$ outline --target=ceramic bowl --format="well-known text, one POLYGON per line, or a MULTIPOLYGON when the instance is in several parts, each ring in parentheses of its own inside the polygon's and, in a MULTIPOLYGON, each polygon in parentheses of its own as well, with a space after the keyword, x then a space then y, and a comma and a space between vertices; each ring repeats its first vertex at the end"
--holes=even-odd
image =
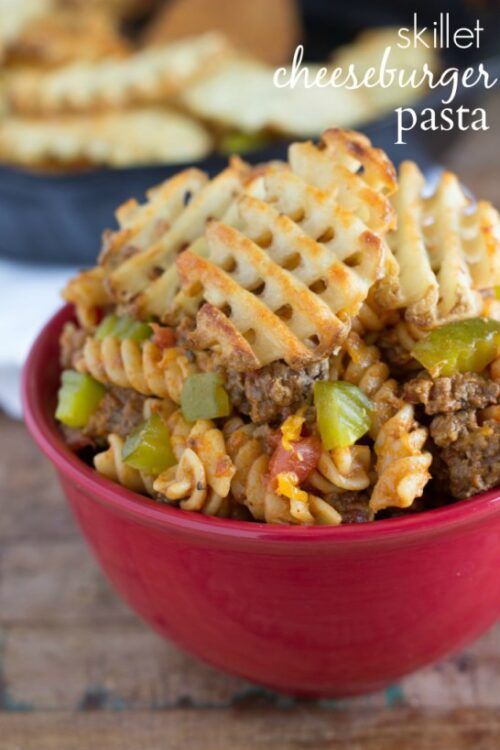
POLYGON ((63 323, 73 315, 67 306, 49 321, 34 344, 25 367, 23 387, 26 423, 37 443, 55 467, 72 510, 104 573, 131 608, 150 626, 183 649, 225 671, 287 693, 306 696, 345 696, 375 690, 462 647, 495 623, 500 610, 500 489, 449 506, 407 517, 342 527, 289 527, 217 519, 163 505, 133 493, 98 475, 67 448, 52 417, 59 375, 58 339, 63 323))

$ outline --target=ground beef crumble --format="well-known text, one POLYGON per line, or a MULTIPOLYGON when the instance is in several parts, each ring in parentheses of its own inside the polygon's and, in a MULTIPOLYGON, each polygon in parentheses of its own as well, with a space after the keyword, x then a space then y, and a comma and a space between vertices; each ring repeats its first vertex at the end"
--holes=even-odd
POLYGON ((466 498, 496 486, 500 483, 500 423, 493 420, 486 421, 482 425, 478 424, 476 413, 472 410, 436 416, 431 423, 430 430, 431 436, 438 449, 438 457, 433 470, 438 485, 447 489, 453 497, 459 499, 466 498))
POLYGON ((458 411, 465 408, 470 409, 484 408, 498 402, 500 397, 500 383, 496 382, 476 373, 463 373, 447 377, 440 377, 433 379, 427 374, 421 375, 407 382, 403 389, 403 397, 408 403, 424 405, 426 414, 431 415, 458 411))
POLYGON ((256 371, 240 372, 229 371, 225 372, 226 387, 233 405, 242 413, 248 415, 254 423, 281 421, 294 412, 302 405, 312 398, 313 383, 317 381, 328 379, 329 369, 328 359, 324 359, 299 370, 293 370, 283 362, 274 362, 256 371))
POLYGON ((86 436, 99 443, 111 433, 115 433, 125 438, 143 421, 143 408, 145 397, 133 390, 111 386, 82 432, 86 436))
POLYGON ((365 492, 350 491, 338 489, 325 497, 326 501, 333 506, 342 517, 343 524, 355 524, 368 522, 373 520, 374 515, 369 506, 369 494, 365 492))
POLYGON ((500 384, 480 374, 470 372, 432 379, 426 372, 410 380, 403 386, 403 397, 406 401, 419 406, 431 418, 429 426, 429 448, 433 454, 433 479, 438 494, 460 499, 472 496, 500 484, 500 423, 492 419, 482 422, 480 410, 498 403, 500 398, 500 384))
POLYGON ((60 362, 63 369, 75 369, 77 363, 81 356, 81 353, 88 333, 83 329, 78 327, 73 323, 70 322, 65 325, 60 338, 60 362))

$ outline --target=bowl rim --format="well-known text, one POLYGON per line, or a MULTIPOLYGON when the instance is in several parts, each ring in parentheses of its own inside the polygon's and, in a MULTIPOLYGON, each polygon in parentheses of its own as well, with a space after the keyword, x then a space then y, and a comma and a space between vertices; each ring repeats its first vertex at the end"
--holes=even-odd
POLYGON ((371 523, 331 526, 295 526, 217 518, 163 504, 133 492, 102 476, 84 462, 66 445, 54 419, 50 417, 45 406, 38 377, 47 360, 47 348, 59 334, 64 323, 74 318, 73 308, 68 303, 58 310, 45 324, 35 339, 23 368, 21 388, 25 424, 38 446, 54 465, 58 472, 92 499, 140 522, 219 540, 259 542, 266 541, 280 545, 290 543, 299 545, 325 543, 370 543, 398 539, 403 543, 414 536, 427 536, 448 531, 486 518, 500 512, 500 487, 440 508, 418 512, 408 516, 382 520, 371 523))

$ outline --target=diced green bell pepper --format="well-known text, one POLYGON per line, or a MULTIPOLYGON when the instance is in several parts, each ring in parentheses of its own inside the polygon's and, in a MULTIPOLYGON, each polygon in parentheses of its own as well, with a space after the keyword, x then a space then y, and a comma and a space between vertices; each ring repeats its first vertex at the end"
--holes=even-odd
POLYGON ((226 155, 245 153, 254 150, 267 146, 270 142, 270 138, 261 133, 253 133, 233 132, 225 135, 221 140, 219 146, 219 151, 226 155))
POLYGON ((126 339, 132 339, 137 341, 141 341, 151 338, 152 330, 149 324, 136 320, 129 315, 119 316, 113 313, 104 318, 98 327, 96 333, 96 338, 101 340, 108 336, 112 336, 121 340, 126 339))
POLYGON ((176 464, 176 460, 172 449, 169 428, 158 414, 153 414, 150 418, 141 424, 126 440, 122 449, 122 459, 129 466, 154 476, 158 476, 164 470, 176 464))
POLYGON ((316 409, 318 426, 322 442, 325 449, 330 450, 352 445, 370 429, 372 413, 374 408, 369 398, 356 386, 350 383, 342 381, 323 381, 314 383, 314 401, 316 409))
POLYGON ((449 323, 434 329, 423 339, 416 344, 411 355, 424 366, 433 377, 442 376, 450 376, 458 373, 469 372, 481 372, 497 355, 500 349, 500 322, 485 318, 476 318, 449 323))
POLYGON ((59 421, 68 426, 76 428, 84 427, 106 393, 106 388, 100 383, 93 379, 90 375, 71 370, 67 370, 62 373, 61 379, 62 383, 58 393, 58 403, 55 416, 59 421))
POLYGON ((211 419, 228 416, 231 411, 229 397, 224 387, 222 377, 215 373, 198 373, 188 377, 184 383, 181 395, 181 408, 183 416, 189 423, 201 419, 211 419))

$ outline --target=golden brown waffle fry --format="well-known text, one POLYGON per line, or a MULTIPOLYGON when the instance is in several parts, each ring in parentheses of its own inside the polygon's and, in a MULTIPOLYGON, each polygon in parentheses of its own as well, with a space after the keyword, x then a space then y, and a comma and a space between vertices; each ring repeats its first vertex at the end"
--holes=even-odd
POLYGON ((170 292, 178 290, 173 263, 176 253, 202 236, 208 218, 221 218, 243 186, 242 175, 238 168, 229 167, 212 180, 205 184, 198 174, 191 182, 192 186, 187 188, 185 194, 189 199, 183 211, 174 218, 159 240, 131 257, 119 266, 110 274, 109 281, 116 299, 121 302, 126 302, 135 298, 135 304, 156 315, 157 304, 161 305, 164 314, 172 300, 170 292), (173 273, 173 287, 169 281, 173 273), (143 297, 139 299, 141 292, 143 297))
POLYGON ((321 189, 334 193, 340 205, 354 213, 367 224, 370 229, 381 232, 386 231, 395 224, 395 212, 388 198, 397 188, 396 176, 393 165, 381 150, 373 148, 367 138, 353 131, 341 131, 337 129, 330 129, 323 134, 318 145, 308 142, 293 144, 289 150, 289 160, 292 171, 311 184, 321 189))
POLYGON ((42 120, 13 116, 0 121, 0 157, 2 161, 30 167, 43 167, 47 164, 70 167, 74 165, 104 165, 118 167, 141 164, 195 161, 204 157, 211 151, 212 139, 204 127, 187 116, 161 108, 149 108, 120 112, 52 118, 42 120))
POLYGON ((208 258, 202 258, 187 250, 178 257, 177 265, 184 287, 201 284, 205 300, 220 309, 230 305, 230 312, 225 311, 227 320, 250 344, 259 367, 277 359, 282 359, 297 367, 324 356, 336 346, 345 329, 342 323, 317 294, 309 289, 299 278, 276 263, 268 253, 235 229, 219 222, 211 222, 205 232, 208 248, 208 258))
POLYGON ((113 302, 105 283, 105 273, 103 268, 97 266, 91 269, 79 273, 68 282, 61 294, 64 300, 74 305, 80 325, 85 329, 93 329, 99 320, 99 310, 108 306, 113 302))
MULTIPOLYGON (((246 132, 254 132, 262 130, 271 130, 293 137, 316 137, 320 132, 333 125, 340 127, 353 125, 370 118, 370 112, 359 91, 336 88, 305 87, 302 78, 295 87, 276 87, 273 80, 274 69, 256 60, 233 55, 227 58, 207 76, 184 88, 180 95, 181 101, 187 109, 197 116, 220 125, 246 132)), ((308 65, 312 79, 316 75, 320 66, 308 65)))
POLYGON ((43 114, 93 111, 104 108, 127 107, 162 102, 177 93, 191 81, 203 74, 226 53, 226 41, 214 32, 199 37, 175 42, 167 46, 140 51, 123 59, 110 58, 93 62, 77 62, 52 72, 40 73, 30 72, 17 74, 8 86, 8 99, 13 110, 17 112, 43 114))
POLYGON ((130 49, 129 43, 119 33, 117 26, 107 13, 94 9, 79 11, 59 9, 35 18, 25 25, 6 47, 6 60, 8 64, 46 67, 63 65, 75 60, 96 60, 104 57, 125 55, 130 49))
MULTIPOLYGON (((253 172, 244 165, 236 162, 208 184, 196 173, 197 189, 189 189, 192 197, 186 208, 165 224, 161 212, 170 191, 177 191, 177 212, 188 172, 163 186, 164 198, 158 192, 140 209, 133 204, 122 217, 130 226, 108 237, 103 262, 113 266, 108 280, 116 302, 131 304, 142 315, 155 315, 165 320, 179 307, 194 314, 204 301, 210 303, 201 309, 193 341, 215 346, 240 369, 252 369, 281 357, 295 366, 321 358, 336 348, 347 332, 349 320, 357 314, 371 287, 382 275, 386 250, 383 239, 371 230, 357 214, 363 214, 363 200, 370 204, 374 184, 387 193, 394 187, 389 166, 368 143, 351 133, 344 137, 334 132, 325 134, 324 157, 340 163, 358 191, 350 197, 332 184, 325 191, 307 182, 285 165, 273 164, 253 172), (178 260, 184 287, 180 295, 178 275, 172 263, 177 253, 190 244, 190 253, 178 260), (151 244, 152 230, 144 231, 144 226, 164 229, 162 236, 151 244), (364 177, 355 175, 361 160, 366 164, 364 177), (254 290, 264 281, 267 287, 259 299, 254 290), (205 231, 207 219, 219 219, 222 223, 213 222, 205 231), (227 304, 232 307, 232 316, 224 314, 227 304)), ((301 166, 308 175, 315 172, 304 165, 308 155, 301 156, 301 166)))
POLYGON ((466 197, 455 175, 443 172, 434 194, 423 198, 424 178, 414 162, 405 162, 400 166, 399 178, 400 188, 394 199, 398 217, 398 228, 392 236, 390 242, 400 267, 401 302, 406 309, 406 319, 418 327, 427 328, 450 320, 471 317, 481 313, 482 301, 477 291, 500 283, 500 220, 497 212, 489 203, 481 202, 475 205, 466 197))
POLYGON ((13 42, 33 20, 42 16, 52 9, 53 4, 53 0, 16 0, 4 4, 1 8, 0 35, 0 60, 2 59, 9 44, 13 42))
POLYGON ((287 169, 270 167, 263 177, 264 200, 243 193, 237 204, 243 223, 239 231, 224 224, 212 223, 205 232, 207 247, 195 248, 180 255, 176 263, 186 295, 201 292, 211 307, 202 312, 201 328, 195 335, 213 344, 217 340, 221 352, 236 369, 256 368, 281 358, 295 368, 325 356, 336 348, 346 333, 344 322, 357 313, 371 286, 378 278, 382 268, 383 248, 380 238, 369 231, 360 219, 336 204, 335 197, 309 185, 287 169), (225 321, 213 313, 213 307, 225 313, 225 321))
POLYGON ((147 202, 141 205, 134 199, 129 200, 118 208, 115 215, 119 227, 117 231, 105 233, 102 253, 99 262, 108 269, 115 268, 129 257, 150 247, 170 228, 189 202, 204 186, 208 181, 206 174, 193 168, 182 171, 158 186, 150 189, 146 194, 147 202))
MULTIPOLYGON (((424 33, 421 37, 423 43, 402 48, 398 27, 382 27, 363 31, 350 43, 336 49, 331 58, 331 67, 340 67, 346 72, 351 64, 360 80, 370 68, 380 69, 381 62, 387 48, 391 47, 386 66, 404 72, 406 76, 413 70, 418 71, 417 82, 421 77, 421 72, 426 64, 430 70, 436 71, 439 67, 438 55, 432 44, 432 36, 424 33), (425 46, 424 42, 430 45, 425 46)), ((359 92, 370 111, 371 119, 398 106, 407 106, 422 96, 426 89, 425 83, 419 86, 400 86, 396 76, 389 85, 364 87, 359 92)))

